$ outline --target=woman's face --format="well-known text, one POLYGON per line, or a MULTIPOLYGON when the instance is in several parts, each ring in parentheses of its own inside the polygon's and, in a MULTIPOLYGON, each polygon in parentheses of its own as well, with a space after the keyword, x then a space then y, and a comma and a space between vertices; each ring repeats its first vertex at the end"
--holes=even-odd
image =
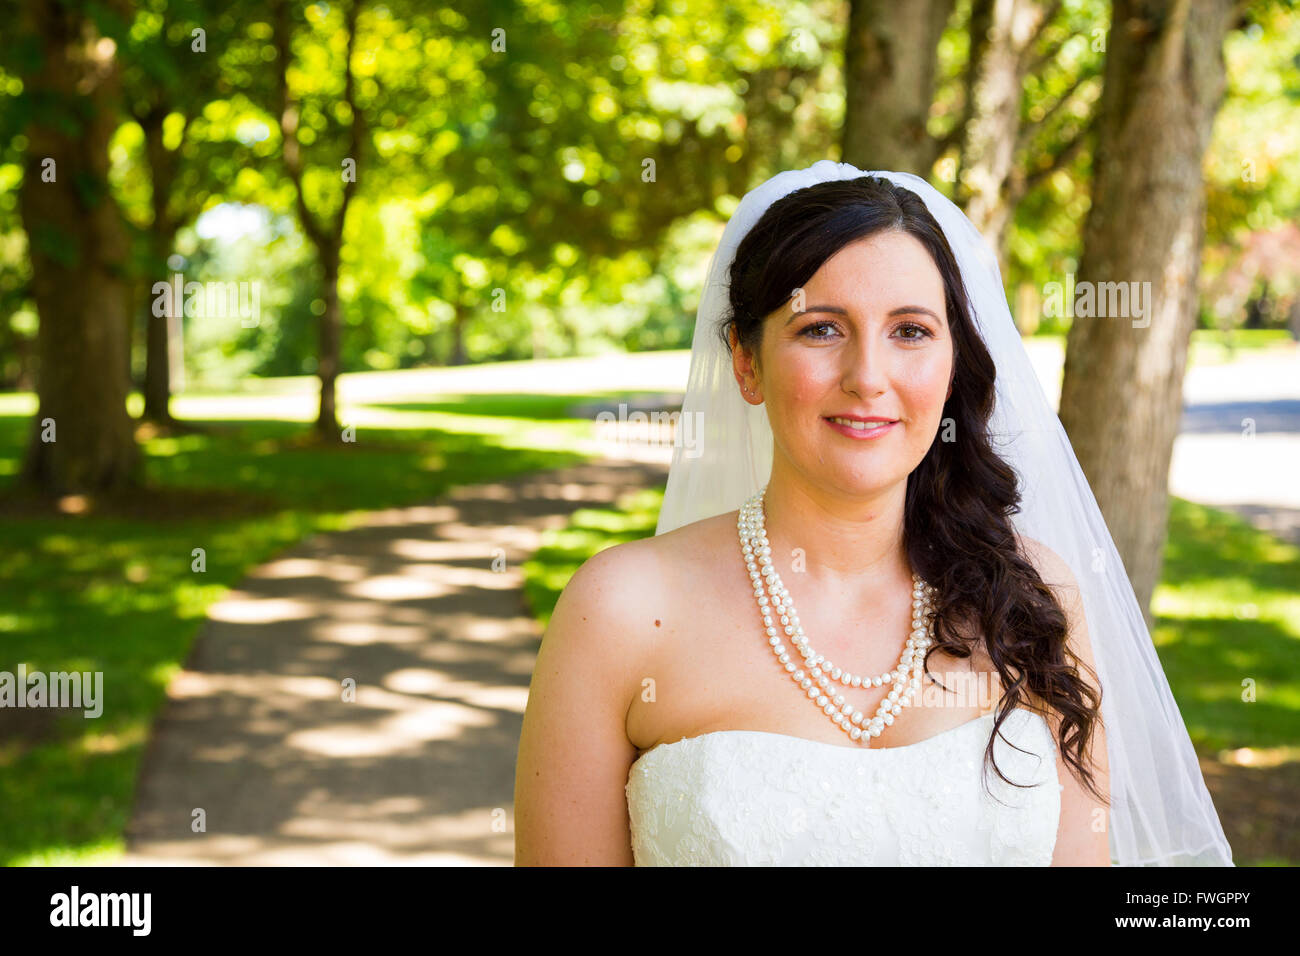
POLYGON ((953 370, 953 351, 941 274, 924 246, 908 233, 889 231, 849 244, 826 262, 789 303, 766 318, 756 368, 742 349, 732 349, 735 374, 747 401, 766 404, 777 454, 815 485, 827 485, 844 495, 857 496, 878 492, 904 480, 922 460, 936 437, 953 370), (864 431, 842 420, 889 419, 894 425, 870 424, 864 431))

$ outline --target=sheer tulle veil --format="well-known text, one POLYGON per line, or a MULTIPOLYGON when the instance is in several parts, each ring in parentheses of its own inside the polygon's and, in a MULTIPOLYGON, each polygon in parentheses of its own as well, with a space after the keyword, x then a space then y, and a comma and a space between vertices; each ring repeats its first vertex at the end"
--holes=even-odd
POLYGON ((771 203, 790 192, 829 180, 879 175, 918 194, 941 227, 957 259, 977 327, 996 365, 996 403, 989 428, 996 449, 1018 474, 1022 493, 1021 511, 1011 518, 1016 530, 1049 546, 1069 564, 1079 584, 1103 698, 1102 713, 1106 731, 1111 801, 1108 828, 1112 862, 1118 865, 1232 866, 1231 851, 1203 779, 1195 753, 1115 545, 1062 426, 1036 376, 1009 310, 994 252, 959 208, 924 180, 908 173, 861 170, 849 164, 821 161, 806 169, 781 172, 746 194, 725 229, 710 266, 695 325, 688 384, 681 414, 697 424, 693 447, 676 446, 656 534, 735 509, 767 483, 774 445, 765 407, 746 404, 733 377, 731 358, 716 332, 727 310, 728 270, 740 241, 771 203))

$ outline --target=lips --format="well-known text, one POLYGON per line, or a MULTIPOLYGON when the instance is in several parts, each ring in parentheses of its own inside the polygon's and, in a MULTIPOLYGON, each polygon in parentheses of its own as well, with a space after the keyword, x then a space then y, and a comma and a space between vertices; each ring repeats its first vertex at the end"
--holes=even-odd
POLYGON ((880 417, 860 418, 853 416, 828 416, 823 419, 831 429, 852 440, 871 442, 891 433, 895 425, 900 423, 896 420, 891 420, 880 417))
POLYGON ((895 423, 897 420, 880 417, 861 418, 854 416, 826 416, 826 421, 859 431, 865 431, 877 428, 881 426, 895 423))

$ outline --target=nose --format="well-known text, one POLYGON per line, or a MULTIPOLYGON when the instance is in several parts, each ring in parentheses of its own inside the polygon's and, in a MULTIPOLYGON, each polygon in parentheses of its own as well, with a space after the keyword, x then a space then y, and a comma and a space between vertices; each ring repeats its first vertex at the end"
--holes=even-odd
POLYGON ((844 362, 841 384, 843 390, 862 398, 879 395, 886 390, 888 379, 887 356, 884 349, 877 343, 870 342, 870 337, 863 337, 857 349, 846 349, 842 351, 844 362))

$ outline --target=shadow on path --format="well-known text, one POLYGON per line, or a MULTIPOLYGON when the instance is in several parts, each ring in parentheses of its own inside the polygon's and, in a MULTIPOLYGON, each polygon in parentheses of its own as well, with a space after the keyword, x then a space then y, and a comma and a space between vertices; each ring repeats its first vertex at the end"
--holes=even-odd
POLYGON ((431 504, 377 512, 361 528, 317 536, 261 566, 211 609, 184 669, 173 682, 142 765, 124 864, 332 865, 337 864, 510 864, 513 860, 513 784, 518 741, 540 630, 523 602, 521 568, 546 528, 563 526, 578 507, 609 507, 624 493, 665 481, 666 464, 606 460, 455 490, 431 504), (348 680, 354 682, 354 700, 344 700, 348 680))

